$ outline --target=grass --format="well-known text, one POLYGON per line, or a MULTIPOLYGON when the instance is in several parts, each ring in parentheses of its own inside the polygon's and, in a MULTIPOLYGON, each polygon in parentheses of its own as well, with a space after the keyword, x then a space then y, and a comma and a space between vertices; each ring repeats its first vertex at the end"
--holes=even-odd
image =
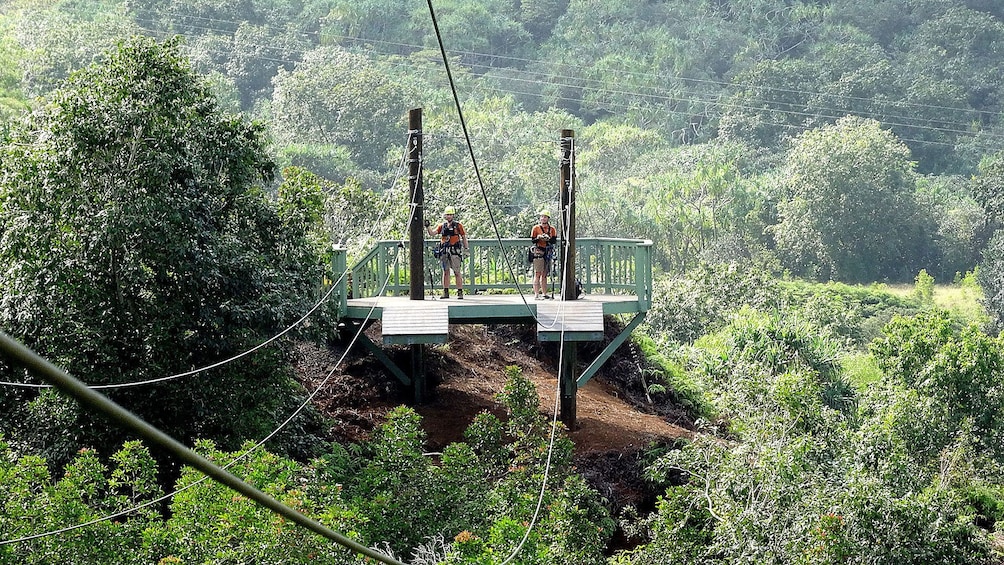
POLYGON ((881 380, 883 374, 875 359, 870 353, 861 352, 846 355, 840 360, 843 371, 855 388, 859 390, 864 390, 870 385, 881 380))
MULTIPOLYGON (((982 297, 982 290, 974 284, 970 284, 965 281, 961 284, 948 284, 934 285, 933 294, 933 305, 949 312, 961 320, 982 325, 988 320, 988 316, 980 301, 982 297)), ((915 286, 908 284, 897 284, 895 285, 885 285, 890 293, 905 297, 915 295, 915 286)))

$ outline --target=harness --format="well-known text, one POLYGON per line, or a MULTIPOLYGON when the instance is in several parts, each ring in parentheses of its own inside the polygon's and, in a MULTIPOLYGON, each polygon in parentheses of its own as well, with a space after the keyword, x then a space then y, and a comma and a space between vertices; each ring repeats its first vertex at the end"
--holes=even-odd
POLYGON ((535 242, 531 245, 529 254, 531 260, 535 258, 538 259, 542 258, 548 261, 553 259, 555 241, 557 233, 555 227, 549 224, 546 227, 540 223, 534 228, 539 227, 542 233, 546 234, 551 238, 543 248, 535 242))
POLYGON ((434 251, 434 256, 439 259, 443 253, 447 252, 452 255, 461 255, 461 242, 457 228, 458 223, 455 220, 442 223, 440 228, 441 242, 434 251), (451 244, 450 240, 457 236, 456 242, 451 244))

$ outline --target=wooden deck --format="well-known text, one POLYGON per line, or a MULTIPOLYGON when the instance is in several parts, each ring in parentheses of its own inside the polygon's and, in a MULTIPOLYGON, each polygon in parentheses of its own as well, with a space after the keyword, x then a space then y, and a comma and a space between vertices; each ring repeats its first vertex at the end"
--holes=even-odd
POLYGON ((383 296, 347 300, 346 318, 382 320, 382 337, 385 344, 445 343, 448 339, 448 324, 467 323, 503 324, 536 323, 538 337, 542 341, 588 341, 600 341, 603 337, 603 316, 611 314, 636 313, 641 311, 638 296, 605 294, 584 295, 576 300, 534 300, 533 294, 488 294, 466 295, 463 300, 457 300, 454 292, 448 300, 427 296, 422 300, 411 300, 406 296, 383 296))

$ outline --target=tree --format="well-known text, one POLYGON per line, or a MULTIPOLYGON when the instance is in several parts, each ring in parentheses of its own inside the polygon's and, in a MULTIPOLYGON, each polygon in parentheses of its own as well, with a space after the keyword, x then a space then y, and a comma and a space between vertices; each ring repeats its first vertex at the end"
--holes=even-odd
POLYGON ((983 291, 983 296, 982 302, 993 322, 993 330, 999 332, 1004 326, 1004 230, 998 230, 983 251, 983 258, 977 273, 977 280, 983 291))
POLYGON ((275 138, 282 144, 296 143, 335 144, 347 147, 356 163, 363 168, 378 168, 384 165, 389 148, 403 145, 408 95, 407 86, 395 80, 366 57, 337 47, 323 47, 306 54, 293 71, 280 70, 275 80, 273 107, 275 138))
POLYGON ((778 204, 779 223, 772 227, 778 249, 786 266, 798 273, 816 278, 843 280, 849 282, 867 282, 884 279, 911 280, 922 264, 929 249, 929 227, 920 218, 914 195, 915 177, 907 148, 889 132, 882 129, 877 121, 848 117, 835 124, 805 133, 797 138, 784 163, 783 191, 778 204))
MULTIPOLYGON (((127 40, 100 62, 74 75, 46 106, 14 129, 0 159, 0 265, 0 326, 87 382, 97 384, 125 383, 170 375, 227 358, 268 337, 304 311, 321 278, 321 266, 299 223, 287 221, 260 186, 273 176, 274 166, 267 155, 263 126, 220 113, 212 96, 179 55, 179 41, 127 40)), ((113 398, 179 438, 212 437, 229 446, 270 430, 281 406, 291 398, 294 389, 274 349, 209 372, 152 386, 111 391, 113 398)), ((81 443, 104 448, 119 443, 122 433, 58 396, 4 390, 2 401, 13 416, 1 425, 10 440, 65 451, 50 454, 59 463, 81 443)))
POLYGON ((970 174, 976 163, 959 163, 953 151, 945 149, 945 145, 968 133, 975 133, 984 130, 996 132, 1000 125, 997 116, 1004 105, 1004 92, 998 78, 1004 70, 1001 60, 1004 55, 1004 22, 988 14, 946 2, 939 12, 920 22, 904 43, 895 61, 904 91, 903 101, 910 105, 899 112, 898 122, 915 123, 922 117, 924 127, 895 127, 896 133, 905 139, 912 139, 911 147, 928 171, 953 170, 970 174))
POLYGON ((1004 153, 999 153, 984 160, 980 167, 981 175, 974 179, 973 188, 974 197, 984 211, 984 221, 980 231, 980 238, 988 241, 982 251, 982 260, 977 273, 977 279, 984 294, 983 303, 996 326, 994 330, 999 331, 1004 323, 1004 153))
POLYGON ((543 76, 542 105, 565 108, 589 122, 614 115, 636 125, 657 126, 666 137, 684 141, 706 138, 712 102, 721 91, 721 81, 735 56, 743 47, 743 39, 730 24, 706 9, 708 3, 680 2, 633 3, 604 0, 571 0, 564 14, 556 23, 551 38, 542 46, 539 61, 530 68, 543 76))
POLYGON ((11 19, 13 36, 22 51, 22 60, 19 65, 22 79, 21 89, 29 96, 43 96, 55 87, 71 73, 88 65, 102 52, 112 47, 118 39, 136 32, 136 27, 122 14, 112 10, 101 9, 85 15, 75 14, 67 6, 56 6, 50 9, 29 8, 13 13, 11 19))

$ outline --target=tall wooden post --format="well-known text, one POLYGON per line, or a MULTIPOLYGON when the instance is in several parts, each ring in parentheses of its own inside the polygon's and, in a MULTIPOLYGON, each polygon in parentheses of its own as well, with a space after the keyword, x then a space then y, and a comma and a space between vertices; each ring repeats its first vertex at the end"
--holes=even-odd
MULTIPOLYGON (((561 260, 561 300, 571 301, 576 299, 575 280, 576 280, 575 227, 574 130, 562 130, 560 143, 561 153, 559 176, 560 190, 561 260)), ((577 342, 561 340, 560 385, 560 419, 570 431, 576 429, 577 357, 577 342)))
POLYGON ((562 234, 561 243, 562 284, 561 288, 563 300, 573 300, 577 298, 575 290, 576 272, 575 265, 576 261, 575 240, 575 190, 574 167, 574 130, 561 130, 561 155, 559 180, 560 184, 560 210, 562 234))
MULTIPOLYGON (((425 243, 424 210, 424 192, 422 180, 422 108, 409 110, 408 143, 409 184, 409 201, 411 221, 409 227, 409 276, 410 280, 409 293, 410 300, 424 300, 424 253, 425 243)), ((416 404, 424 403, 426 395, 426 384, 424 360, 424 344, 411 344, 412 379, 416 404)))

